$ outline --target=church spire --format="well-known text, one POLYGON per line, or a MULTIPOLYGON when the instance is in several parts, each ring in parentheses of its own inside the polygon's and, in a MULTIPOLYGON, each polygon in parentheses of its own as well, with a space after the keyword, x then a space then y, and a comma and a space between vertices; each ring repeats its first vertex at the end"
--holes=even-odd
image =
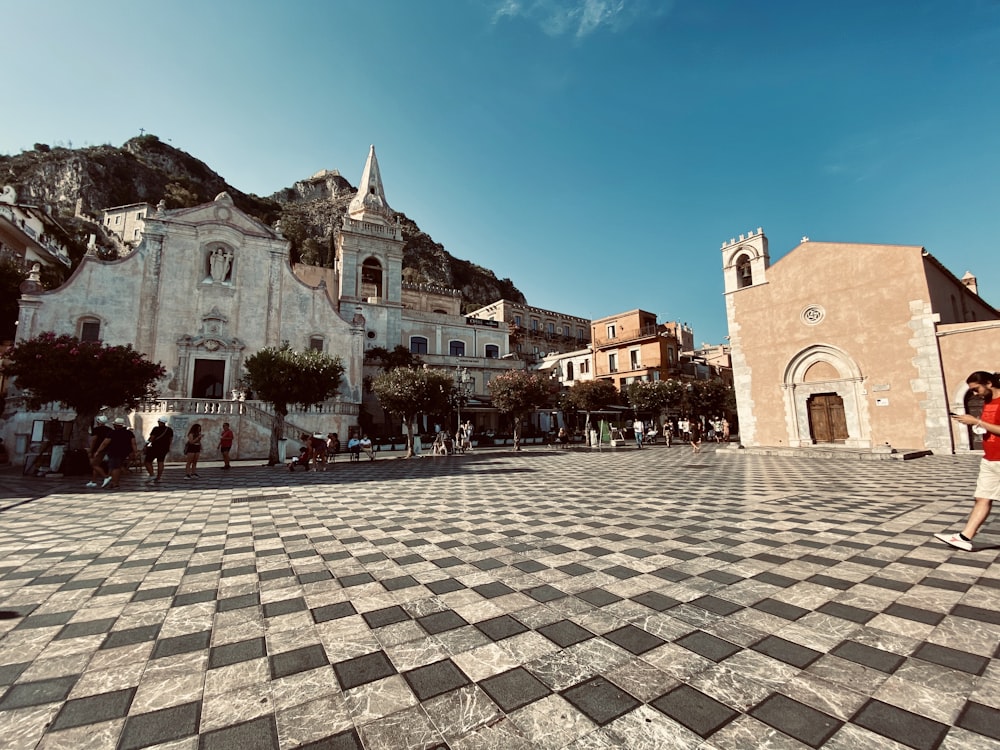
POLYGON ((348 212, 350 218, 360 221, 372 222, 382 224, 391 224, 394 214, 386 200, 374 147, 372 144, 363 172, 356 196, 350 202, 348 212))

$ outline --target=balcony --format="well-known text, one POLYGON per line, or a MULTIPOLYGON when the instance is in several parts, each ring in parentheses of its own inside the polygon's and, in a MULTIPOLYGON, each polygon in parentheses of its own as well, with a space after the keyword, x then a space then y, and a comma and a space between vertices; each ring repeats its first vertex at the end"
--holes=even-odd
POLYGON ((618 332, 613 337, 601 336, 595 337, 594 343, 597 347, 612 345, 619 345, 626 344, 644 339, 655 338, 659 336, 662 330, 656 324, 635 329, 624 329, 618 332))

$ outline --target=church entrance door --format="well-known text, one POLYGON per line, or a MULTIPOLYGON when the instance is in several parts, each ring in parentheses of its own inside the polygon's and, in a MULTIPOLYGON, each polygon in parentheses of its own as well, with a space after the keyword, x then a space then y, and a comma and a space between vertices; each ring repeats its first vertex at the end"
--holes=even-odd
POLYGON ((212 359, 196 359, 194 365, 192 398, 201 398, 222 399, 224 393, 225 361, 212 359))
POLYGON ((849 438, 844 408, 843 399, 835 393, 828 393, 811 395, 807 401, 811 437, 815 443, 843 443, 849 438))

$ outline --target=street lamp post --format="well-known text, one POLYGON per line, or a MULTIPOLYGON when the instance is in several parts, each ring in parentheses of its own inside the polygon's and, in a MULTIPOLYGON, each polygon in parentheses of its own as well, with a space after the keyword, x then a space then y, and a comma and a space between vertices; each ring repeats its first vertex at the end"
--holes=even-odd
POLYGON ((468 372, 467 368, 460 368, 456 366, 455 379, 457 403, 458 428, 455 434, 457 440, 461 432, 462 424, 461 410, 463 402, 468 398, 471 388, 473 378, 468 372))

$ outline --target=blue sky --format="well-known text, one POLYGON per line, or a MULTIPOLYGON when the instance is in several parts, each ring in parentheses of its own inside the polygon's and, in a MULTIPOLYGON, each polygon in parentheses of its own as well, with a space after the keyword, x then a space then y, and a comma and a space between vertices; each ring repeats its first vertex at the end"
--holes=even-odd
POLYGON ((66 145, 121 144, 144 129, 201 159, 239 189, 266 196, 324 168, 337 169, 357 185, 369 144, 375 144, 389 204, 413 219, 449 252, 511 278, 533 305, 592 319, 639 307, 693 326, 696 342, 720 343, 727 334, 719 247, 727 239, 761 226, 769 237, 772 263, 796 246, 804 234, 815 240, 923 245, 958 276, 972 270, 985 300, 1000 307, 1000 2, 993 0, 434 0, 173 1, 165 3, 0 0, 6 69, 0 153, 15 154, 37 142, 66 145))

